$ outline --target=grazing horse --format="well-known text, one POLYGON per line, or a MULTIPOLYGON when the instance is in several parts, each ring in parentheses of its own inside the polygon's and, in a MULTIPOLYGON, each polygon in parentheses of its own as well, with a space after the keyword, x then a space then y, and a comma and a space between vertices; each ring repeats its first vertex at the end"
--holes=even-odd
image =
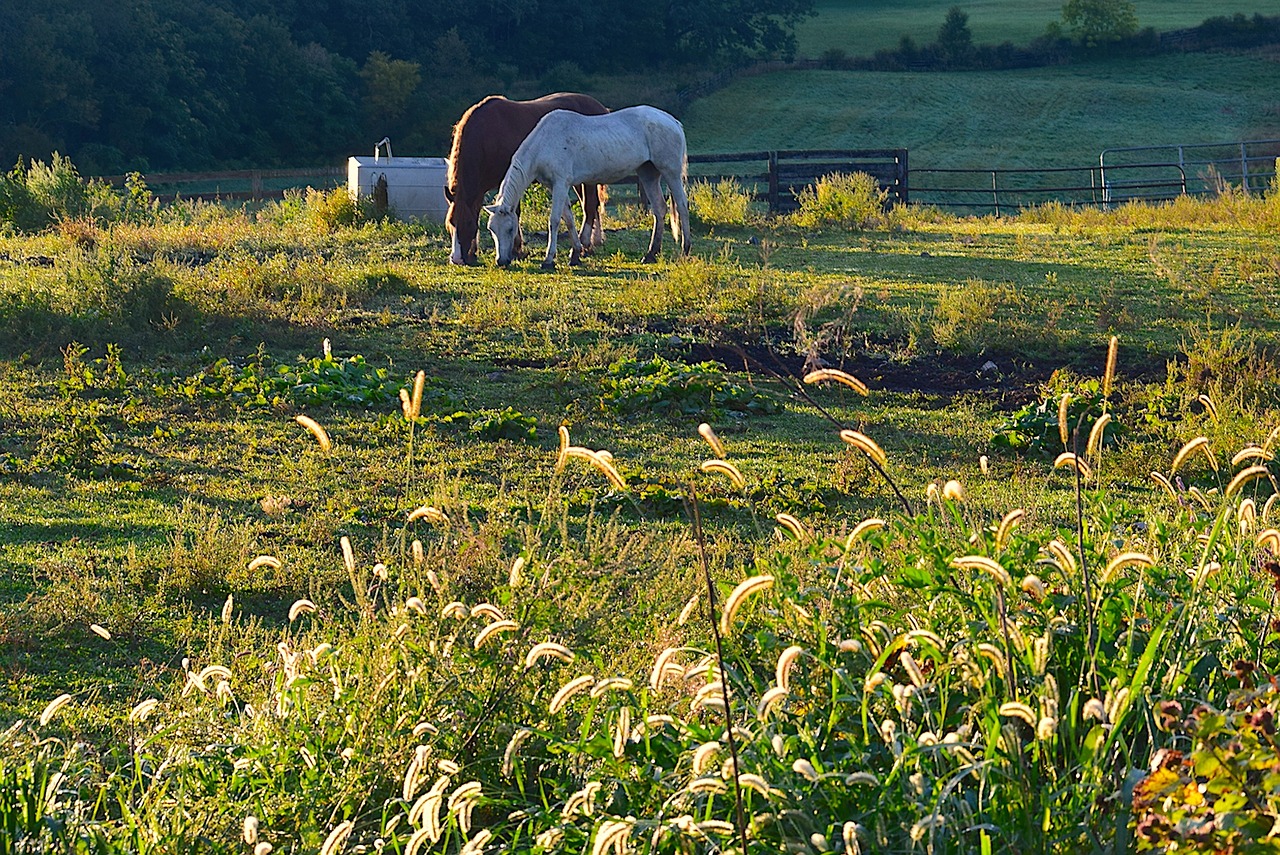
MULTIPOLYGON (((574 93, 556 93, 529 101, 513 101, 497 95, 487 97, 467 110, 454 128, 445 192, 449 205, 445 221, 452 236, 451 264, 475 264, 478 247, 478 221, 485 194, 498 186, 516 149, 543 116, 552 110, 563 109, 591 115, 607 113, 607 109, 591 96, 574 93)), ((592 246, 603 244, 604 236, 600 221, 600 202, 597 185, 580 188, 584 211, 582 241, 589 238, 592 246)), ((523 241, 517 239, 517 252, 523 241)))
POLYGON ((518 204, 529 185, 536 181, 549 188, 551 200, 547 255, 542 269, 554 269, 560 217, 567 219, 573 246, 569 264, 578 264, 584 247, 574 227, 568 195, 572 186, 583 183, 591 185, 614 183, 636 174, 651 207, 655 223, 644 263, 654 263, 661 248, 665 203, 659 178, 667 182, 674 206, 671 216, 672 233, 685 254, 690 248, 688 201, 686 193, 687 155, 686 139, 681 124, 672 116, 651 106, 637 106, 591 117, 559 109, 547 114, 519 146, 503 179, 495 203, 487 207, 489 227, 495 238, 498 266, 507 266, 515 256, 516 239, 520 232, 518 204))

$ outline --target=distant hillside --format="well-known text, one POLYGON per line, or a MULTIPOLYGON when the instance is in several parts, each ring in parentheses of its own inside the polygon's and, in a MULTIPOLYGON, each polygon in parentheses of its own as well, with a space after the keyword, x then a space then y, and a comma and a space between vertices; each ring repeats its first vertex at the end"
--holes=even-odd
MULTIPOLYGON (((829 50, 840 50, 850 56, 869 56, 879 50, 895 48, 904 34, 921 43, 934 39, 950 8, 958 6, 968 14, 968 22, 975 44, 997 44, 1007 41, 1022 45, 1043 34, 1050 23, 1061 19, 1063 0, 854 0, 815 0, 816 16, 800 20, 796 29, 799 56, 816 58, 829 50)), ((1226 4, 1212 0, 1134 0, 1139 26, 1163 31, 1194 26, 1211 17, 1237 13, 1275 15, 1280 11, 1275 0, 1231 0, 1226 4)))
POLYGON ((1095 163, 1102 148, 1171 143, 1197 143, 1280 137, 1280 50, 1271 48, 1229 53, 1175 53, 1129 60, 1111 60, 1052 67, 990 72, 942 73, 811 71, 784 71, 740 78, 722 90, 692 103, 683 119, 692 152, 704 153, 775 148, 908 147, 913 167, 957 167, 1080 166, 1095 163))

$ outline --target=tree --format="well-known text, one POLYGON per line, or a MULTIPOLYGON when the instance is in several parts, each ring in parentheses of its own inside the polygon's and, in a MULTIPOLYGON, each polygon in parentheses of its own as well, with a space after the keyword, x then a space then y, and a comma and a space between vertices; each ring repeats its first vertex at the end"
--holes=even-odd
POLYGON ((959 6, 953 6, 948 12, 944 23, 939 30, 936 43, 943 60, 951 64, 957 64, 968 58, 973 53, 972 35, 967 23, 968 15, 959 6))
POLYGON ((1135 7, 1131 0, 1066 0, 1063 9, 1063 22, 1076 40, 1086 47, 1095 47, 1127 38, 1137 32, 1138 20, 1135 7))

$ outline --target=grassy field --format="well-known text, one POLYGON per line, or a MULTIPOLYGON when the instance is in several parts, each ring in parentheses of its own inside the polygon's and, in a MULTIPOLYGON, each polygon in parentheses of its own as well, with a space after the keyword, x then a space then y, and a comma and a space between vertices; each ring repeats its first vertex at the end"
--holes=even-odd
POLYGON ((1280 200, 1238 197, 1101 213, 1045 209, 994 221, 900 211, 852 230, 819 220, 720 222, 704 203, 691 259, 637 264, 647 238, 638 213, 614 209, 608 245, 580 268, 539 275, 534 258, 508 269, 448 267, 446 238, 435 226, 336 225, 348 212, 339 193, 292 199, 254 215, 190 204, 109 226, 70 220, 41 234, 0 236, 0 819, 10 851, 399 851, 721 851, 747 833, 750 852, 1103 851, 1170 839, 1203 845, 1174 824, 1214 808, 1237 819, 1207 832, 1211 845, 1262 837, 1275 815, 1275 789, 1244 805, 1233 782, 1265 760, 1264 722, 1280 702, 1261 676, 1276 669, 1270 578, 1280 374, 1280 200), (1217 761, 1156 755, 1197 735, 1202 745, 1262 745, 1217 761), (1076 426, 1087 478, 1061 464, 1060 411, 1076 426), (866 381, 868 396, 837 382, 799 382, 818 359, 866 381), (1211 782, 1210 798, 1176 797, 1196 775, 1211 782))
POLYGON ((1254 51, 1235 54, 1196 53, 1025 70, 952 74, 822 71, 786 71, 741 78, 724 89, 694 102, 683 119, 693 153, 770 149, 905 147, 916 168, 1075 167, 1096 164, 1102 149, 1143 145, 1208 143, 1280 137, 1280 115, 1275 94, 1280 86, 1280 64, 1274 51, 1254 51), (743 104, 750 104, 750 122, 743 122, 743 104))
MULTIPOLYGON (((796 29, 800 56, 817 58, 828 49, 843 50, 848 56, 869 56, 878 50, 896 48, 902 35, 909 35, 918 45, 933 41, 950 8, 957 5, 968 14, 968 24, 976 44, 998 44, 1008 41, 1022 45, 1043 34, 1050 23, 1061 20, 1062 3, 1045 0, 1015 3, 997 0, 958 4, 941 0, 912 0, 908 2, 888 2, 880 0, 819 0, 816 4, 817 15, 801 22, 796 29)), ((1134 3, 1140 27, 1152 27, 1159 31, 1192 27, 1211 17, 1236 13, 1269 15, 1276 13, 1273 4, 1262 2, 1234 3, 1227 7, 1202 0, 1180 0, 1176 2, 1140 0, 1134 3)))

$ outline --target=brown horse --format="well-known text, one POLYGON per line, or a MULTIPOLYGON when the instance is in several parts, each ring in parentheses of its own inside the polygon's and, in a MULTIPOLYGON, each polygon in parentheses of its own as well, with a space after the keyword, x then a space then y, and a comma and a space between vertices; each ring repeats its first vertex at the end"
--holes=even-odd
MULTIPOLYGON (((513 153, 542 117, 554 109, 565 109, 588 115, 608 113, 607 109, 591 96, 574 93, 556 93, 529 101, 512 101, 497 95, 487 97, 467 110, 455 126, 445 190, 449 205, 446 222, 452 237, 451 262, 455 264, 475 264, 478 248, 478 221, 485 194, 499 185, 509 167, 513 153)), ((594 246, 603 242, 598 186, 577 188, 585 209, 581 242, 594 246)))

